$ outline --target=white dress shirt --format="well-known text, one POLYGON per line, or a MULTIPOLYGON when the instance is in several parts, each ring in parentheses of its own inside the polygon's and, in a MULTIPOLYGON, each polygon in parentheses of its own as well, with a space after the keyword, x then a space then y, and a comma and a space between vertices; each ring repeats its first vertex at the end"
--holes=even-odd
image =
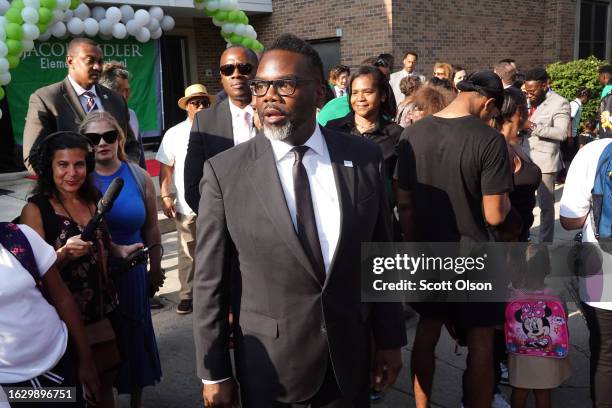
MULTIPOLYGON (((327 145, 319 126, 316 125, 314 133, 304 145, 309 147, 302 160, 307 172, 310 187, 319 239, 326 272, 329 273, 332 260, 339 240, 341 223, 340 204, 335 178, 327 145)), ((292 171, 294 160, 293 146, 282 141, 270 140, 275 158, 277 169, 286 201, 296 233, 297 229, 295 195, 292 171)), ((226 378, 218 381, 202 380, 203 384, 216 384, 230 379, 226 378)))
MULTIPOLYGON (((340 204, 330 157, 326 142, 320 129, 317 125, 313 134, 304 145, 309 147, 302 160, 307 172, 312 197, 317 229, 326 272, 329 273, 330 265, 338 243, 340 232, 340 204)), ((277 168, 287 204, 294 226, 297 230, 295 195, 292 170, 295 159, 292 146, 282 141, 271 140, 277 168)))
POLYGON ((232 123, 234 143, 235 146, 250 139, 255 136, 255 131, 253 123, 254 111, 251 105, 247 105, 244 109, 242 109, 235 105, 229 99, 229 105, 232 119, 232 123))
POLYGON ((90 92, 94 94, 94 99, 96 104, 97 110, 104 111, 104 108, 101 101, 100 97, 97 95, 95 86, 93 86, 88 90, 82 87, 77 83, 68 75, 69 82, 70 82, 77 95, 85 113, 87 113, 87 103, 88 97, 83 94, 86 92, 90 92))

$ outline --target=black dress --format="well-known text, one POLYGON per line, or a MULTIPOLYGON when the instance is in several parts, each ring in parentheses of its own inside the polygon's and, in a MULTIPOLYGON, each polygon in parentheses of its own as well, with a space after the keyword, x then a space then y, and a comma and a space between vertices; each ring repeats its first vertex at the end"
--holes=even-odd
POLYGON ((536 202, 535 193, 541 181, 542 175, 540 168, 532 161, 519 146, 513 149, 522 162, 519 171, 513 174, 514 189, 509 196, 512 207, 516 209, 520 215, 523 225, 519 238, 519 242, 527 242, 529 236, 529 232, 534 220, 533 212, 536 202))

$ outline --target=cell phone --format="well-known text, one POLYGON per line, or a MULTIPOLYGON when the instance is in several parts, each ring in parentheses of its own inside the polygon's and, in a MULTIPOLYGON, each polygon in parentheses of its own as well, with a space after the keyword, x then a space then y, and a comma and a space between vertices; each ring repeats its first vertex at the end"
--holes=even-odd
POLYGON ((146 264, 148 261, 148 254, 150 249, 147 246, 140 248, 128 255, 128 256, 125 260, 127 268, 130 269, 140 264, 146 264))

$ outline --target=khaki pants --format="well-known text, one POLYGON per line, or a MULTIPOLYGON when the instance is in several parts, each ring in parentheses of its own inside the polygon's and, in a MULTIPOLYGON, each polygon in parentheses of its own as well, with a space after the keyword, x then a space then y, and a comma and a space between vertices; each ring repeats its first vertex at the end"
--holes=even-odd
POLYGON ((178 253, 178 272, 180 284, 179 300, 188 300, 192 299, 192 295, 194 270, 194 263, 196 216, 192 216, 176 213, 175 224, 176 222, 178 253))

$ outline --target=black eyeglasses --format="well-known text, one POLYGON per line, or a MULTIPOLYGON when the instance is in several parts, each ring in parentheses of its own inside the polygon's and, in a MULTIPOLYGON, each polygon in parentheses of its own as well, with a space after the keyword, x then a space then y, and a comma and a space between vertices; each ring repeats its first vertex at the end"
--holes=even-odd
POLYGON ((237 68, 238 72, 242 75, 249 75, 253 70, 254 66, 249 63, 238 63, 236 64, 225 64, 220 67, 220 73, 224 76, 230 76, 234 73, 237 68))
POLYGON ((93 144, 95 147, 99 144, 101 139, 104 139, 105 143, 110 144, 114 143, 118 138, 119 133, 116 129, 102 133, 85 133, 84 136, 88 138, 93 144))
POLYGON ((249 81, 249 85, 254 96, 260 97, 264 96, 268 91, 271 84, 280 96, 290 96, 294 94, 298 84, 312 82, 316 82, 316 79, 285 78, 274 80, 265 80, 255 79, 249 81))
POLYGON ((194 107, 198 107, 203 106, 201 107, 208 108, 210 105, 210 103, 208 99, 193 99, 188 102, 189 105, 193 105, 194 107))
POLYGON ((382 67, 387 68, 388 66, 388 62, 385 60, 381 58, 379 58, 374 64, 374 66, 378 67, 382 67))

